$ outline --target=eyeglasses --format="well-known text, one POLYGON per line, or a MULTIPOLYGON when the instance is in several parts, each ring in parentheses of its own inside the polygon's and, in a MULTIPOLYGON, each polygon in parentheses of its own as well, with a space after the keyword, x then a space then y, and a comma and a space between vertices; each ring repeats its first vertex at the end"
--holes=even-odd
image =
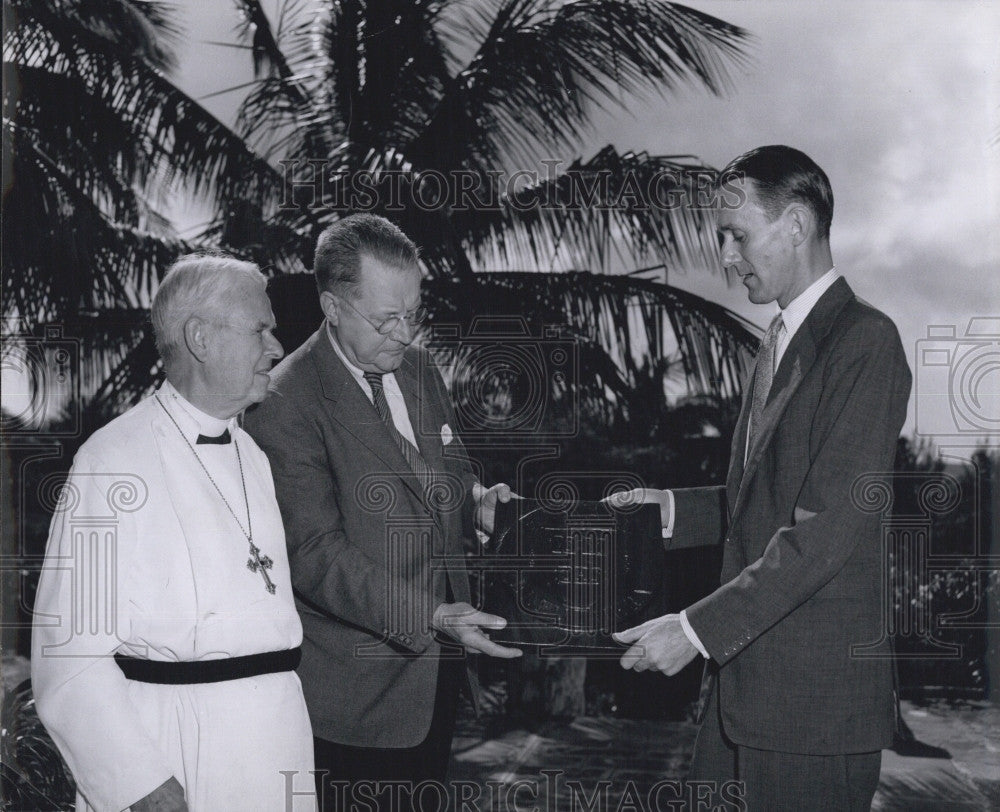
POLYGON ((427 309, 422 305, 401 316, 392 316, 379 323, 372 320, 353 305, 346 298, 338 297, 339 299, 375 329, 380 335, 389 336, 404 322, 411 328, 417 328, 425 322, 428 314, 427 309))

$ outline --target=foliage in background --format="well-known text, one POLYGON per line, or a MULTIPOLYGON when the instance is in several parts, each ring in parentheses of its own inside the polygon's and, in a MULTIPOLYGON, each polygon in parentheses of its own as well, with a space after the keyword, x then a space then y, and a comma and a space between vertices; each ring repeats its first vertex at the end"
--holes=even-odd
POLYGON ((929 526, 929 543, 924 560, 900 560, 897 550, 888 563, 894 568, 893 610, 899 618, 913 619, 910 628, 895 638, 901 687, 911 690, 928 686, 946 686, 957 692, 989 696, 999 676, 990 674, 990 665, 1000 663, 1000 636, 987 625, 997 623, 997 608, 1000 604, 1000 570, 988 562, 987 555, 996 556, 996 515, 1000 468, 1000 452, 980 448, 960 470, 947 466, 928 444, 920 445, 901 438, 897 448, 893 522, 924 516, 929 526), (958 655, 943 651, 942 646, 958 646, 958 655))
MULTIPOLYGON (((697 160, 619 153, 609 146, 587 161, 576 156, 595 108, 624 107, 628 99, 689 84, 717 93, 727 86, 729 68, 743 64, 746 32, 708 15, 666 2, 503 0, 473 5, 426 0, 236 2, 243 19, 232 46, 245 48, 256 75, 234 130, 223 125, 167 79, 179 25, 170 3, 111 0, 85 4, 71 0, 5 0, 4 175, 5 187, 3 312, 30 330, 54 320, 85 342, 82 396, 102 411, 120 411, 148 391, 159 369, 144 313, 158 276, 177 252, 217 245, 258 261, 268 272, 309 268, 315 231, 351 209, 325 200, 304 207, 278 163, 290 159, 318 174, 335 200, 364 172, 377 193, 372 209, 391 216, 419 243, 427 275, 473 283, 473 273, 496 265, 534 270, 607 269, 616 256, 628 262, 651 259, 672 269, 715 267, 715 241, 704 209, 647 204, 622 191, 662 174, 662 199, 689 200, 696 190, 692 170, 706 170, 697 160), (164 214, 165 201, 182 193, 212 202, 218 215, 209 229, 193 241, 178 240, 164 214), (415 202, 433 173, 474 180, 490 205, 427 207, 415 202), (511 188, 498 174, 539 169, 547 165, 538 182, 511 188), (405 200, 401 209, 385 205, 392 179, 401 180, 405 200), (571 174, 588 188, 582 206, 566 187, 571 174), (566 194, 571 205, 535 205, 566 194)), ((587 277, 576 282, 586 295, 587 277)))
MULTIPOLYGON (((89 401, 98 385, 139 346, 152 350, 146 327, 146 308, 159 276, 178 255, 194 246, 178 237, 166 215, 167 202, 176 194, 257 196, 276 175, 243 141, 165 78, 174 63, 173 48, 180 34, 179 17, 172 3, 131 0, 4 0, 3 195, 3 316, 8 325, 14 317, 26 333, 49 321, 64 325, 67 335, 82 339, 85 355, 82 392, 89 401)), ((148 386, 153 365, 148 359, 123 375, 126 380, 148 386)))

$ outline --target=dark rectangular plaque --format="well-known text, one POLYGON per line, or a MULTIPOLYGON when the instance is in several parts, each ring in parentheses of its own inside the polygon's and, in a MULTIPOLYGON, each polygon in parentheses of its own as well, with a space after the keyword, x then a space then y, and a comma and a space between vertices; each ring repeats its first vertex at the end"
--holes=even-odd
POLYGON ((489 634, 499 642, 557 647, 567 653, 601 650, 619 653, 621 648, 609 635, 630 625, 661 587, 664 563, 659 507, 647 504, 618 510, 602 502, 581 501, 557 506, 525 498, 497 504, 494 532, 480 557, 469 563, 480 570, 483 609, 507 618, 507 628, 489 634))

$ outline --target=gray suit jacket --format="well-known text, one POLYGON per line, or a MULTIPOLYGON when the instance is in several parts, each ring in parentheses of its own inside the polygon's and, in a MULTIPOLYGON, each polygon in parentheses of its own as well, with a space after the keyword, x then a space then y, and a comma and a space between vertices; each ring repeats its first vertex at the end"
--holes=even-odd
POLYGON ((269 398, 246 415, 244 426, 269 457, 286 532, 292 581, 304 630, 303 657, 299 672, 315 735, 329 741, 364 747, 414 746, 425 738, 433 712, 440 646, 429 626, 435 606, 446 600, 469 601, 469 588, 462 545, 471 524, 469 491, 475 480, 462 443, 450 430, 456 425, 444 383, 422 350, 410 348, 396 374, 420 450, 436 477, 430 501, 370 401, 332 348, 324 326, 272 371, 269 398))
POLYGON ((884 554, 880 540, 880 516, 860 509, 852 489, 859 475, 892 471, 895 446, 906 412, 912 379, 895 325, 883 314, 858 300, 844 279, 839 279, 820 299, 789 344, 774 377, 758 435, 743 465, 751 390, 747 391, 734 437, 726 487, 677 490, 674 538, 666 542, 668 549, 723 541, 724 555, 720 588, 687 609, 688 619, 712 658, 708 672, 718 671, 722 725, 733 742, 761 749, 821 755, 878 750, 892 743, 893 721, 890 645, 884 639, 877 656, 852 656, 852 646, 881 641, 883 613, 890 610, 891 597, 883 594, 884 554))

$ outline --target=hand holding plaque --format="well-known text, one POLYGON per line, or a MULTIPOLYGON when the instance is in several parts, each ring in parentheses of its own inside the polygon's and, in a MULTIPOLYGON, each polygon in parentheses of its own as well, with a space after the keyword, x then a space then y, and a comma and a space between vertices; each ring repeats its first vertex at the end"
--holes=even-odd
POLYGON ((484 610, 507 618, 507 627, 490 633, 494 640, 523 645, 557 646, 569 653, 598 650, 620 654, 621 648, 611 637, 611 632, 631 625, 659 589, 664 566, 659 507, 649 504, 618 507, 609 503, 581 501, 566 505, 556 505, 529 499, 518 499, 496 505, 494 529, 489 543, 477 561, 482 572, 482 601, 484 610))

